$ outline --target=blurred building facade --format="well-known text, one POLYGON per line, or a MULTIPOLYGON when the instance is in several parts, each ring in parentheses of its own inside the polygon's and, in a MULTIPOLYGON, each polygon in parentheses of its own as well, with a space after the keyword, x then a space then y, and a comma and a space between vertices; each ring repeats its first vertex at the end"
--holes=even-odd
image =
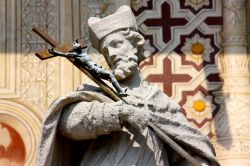
POLYGON ((1 24, 0 51, 0 164, 27 165, 34 165, 36 148, 40 132, 42 116, 54 99, 76 89, 88 79, 65 59, 59 57, 45 61, 41 61, 34 55, 35 51, 50 48, 47 44, 30 30, 35 26, 40 27, 61 43, 69 43, 78 37, 88 41, 87 20, 90 16, 103 17, 113 12, 120 6, 126 4, 131 6, 137 20, 139 30, 146 40, 145 45, 152 52, 152 56, 141 64, 142 74, 145 79, 155 84, 181 105, 183 114, 187 117, 191 124, 198 128, 205 134, 209 136, 216 149, 217 156, 222 165, 250 165, 250 95, 248 43, 250 39, 248 31, 250 27, 247 23, 250 19, 250 14, 247 10, 250 6, 250 2, 245 0, 123 0, 0 0, 0 20, 1 24))

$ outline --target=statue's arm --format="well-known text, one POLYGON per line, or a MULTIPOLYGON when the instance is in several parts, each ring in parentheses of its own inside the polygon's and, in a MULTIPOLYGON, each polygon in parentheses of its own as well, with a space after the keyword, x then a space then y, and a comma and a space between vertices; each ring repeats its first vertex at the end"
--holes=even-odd
POLYGON ((64 109, 64 112, 59 123, 59 131, 65 136, 71 139, 76 140, 82 140, 93 139, 99 136, 103 135, 108 134, 114 131, 120 131, 122 128, 122 126, 126 121, 135 127, 140 128, 146 128, 148 120, 148 115, 144 114, 141 109, 125 104, 121 102, 107 103, 101 103, 97 101, 91 102, 81 102, 73 104, 68 107, 64 109))
POLYGON ((62 52, 55 50, 52 48, 47 50, 49 51, 48 52, 51 54, 56 55, 54 56, 59 56, 73 58, 78 57, 78 54, 74 52, 62 52))

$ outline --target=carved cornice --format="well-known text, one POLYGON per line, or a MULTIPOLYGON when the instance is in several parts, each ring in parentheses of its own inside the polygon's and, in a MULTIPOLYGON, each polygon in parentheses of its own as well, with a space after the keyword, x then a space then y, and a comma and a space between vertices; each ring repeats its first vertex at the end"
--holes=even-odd
POLYGON ((246 33, 242 34, 237 34, 223 35, 223 45, 231 45, 235 44, 240 45, 238 44, 242 45, 247 46, 247 42, 246 33))
MULTIPOLYGON (((241 50, 240 49, 238 54, 236 50, 235 52, 237 53, 228 53, 228 52, 225 54, 220 56, 219 58, 221 66, 222 71, 221 75, 223 78, 234 77, 242 77, 249 78, 249 67, 250 57, 246 55, 243 54, 245 53, 240 53, 241 50)), ((236 47, 235 49, 237 49, 236 47)), ((240 81, 239 79, 238 81, 240 81)))

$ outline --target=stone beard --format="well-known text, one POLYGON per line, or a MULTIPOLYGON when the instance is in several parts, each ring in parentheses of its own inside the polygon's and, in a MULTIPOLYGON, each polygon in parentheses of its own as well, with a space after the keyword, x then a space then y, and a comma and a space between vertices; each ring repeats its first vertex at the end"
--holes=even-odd
POLYGON ((139 57, 144 57, 148 55, 148 51, 144 51, 144 49, 143 45, 145 41, 143 37, 137 32, 133 31, 128 28, 116 32, 109 35, 101 42, 101 52, 104 54, 107 61, 117 80, 122 80, 132 75, 134 71, 138 70, 139 57), (109 58, 106 57, 109 56, 109 58))

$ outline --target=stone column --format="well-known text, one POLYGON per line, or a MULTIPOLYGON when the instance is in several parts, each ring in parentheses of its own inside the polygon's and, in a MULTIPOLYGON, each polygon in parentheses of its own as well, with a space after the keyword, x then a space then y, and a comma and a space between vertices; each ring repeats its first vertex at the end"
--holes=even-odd
POLYGON ((224 50, 223 54, 219 56, 221 75, 224 81, 221 91, 217 93, 216 101, 222 106, 215 118, 212 126, 215 137, 211 138, 217 152, 217 156, 222 166, 241 166, 249 165, 250 161, 250 85, 249 58, 247 50, 246 11, 246 0, 223 0, 223 44, 224 50))

